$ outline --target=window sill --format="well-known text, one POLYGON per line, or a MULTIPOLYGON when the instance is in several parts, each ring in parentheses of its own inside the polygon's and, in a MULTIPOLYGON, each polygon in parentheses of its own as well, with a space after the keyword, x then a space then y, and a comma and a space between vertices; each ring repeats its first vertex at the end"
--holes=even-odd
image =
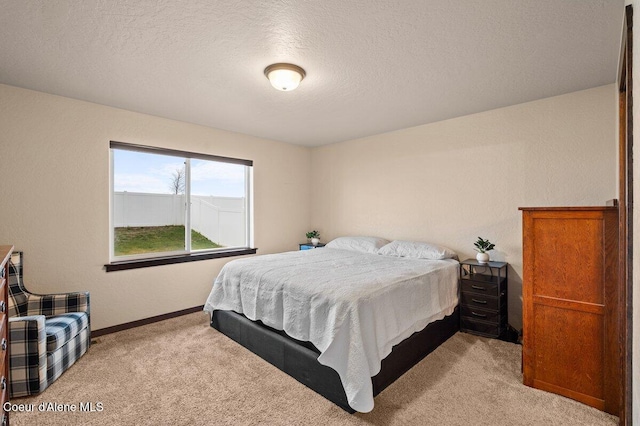
POLYGON ((141 268, 165 265, 181 263, 204 260, 254 254, 257 252, 257 248, 243 248, 241 249, 234 249, 230 250, 213 252, 188 254, 154 258, 136 260, 118 261, 104 265, 107 272, 141 268))

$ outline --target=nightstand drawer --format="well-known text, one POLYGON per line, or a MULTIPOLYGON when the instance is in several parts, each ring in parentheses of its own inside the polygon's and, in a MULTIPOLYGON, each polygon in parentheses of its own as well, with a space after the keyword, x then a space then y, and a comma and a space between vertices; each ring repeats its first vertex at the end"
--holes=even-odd
POLYGON ((473 279, 467 278, 461 278, 462 291, 474 292, 477 293, 486 294, 492 296, 498 296, 498 283, 490 281, 481 279, 480 280, 476 274, 473 279))
POLYGON ((309 243, 303 243, 299 244, 299 250, 309 250, 319 248, 321 248, 325 246, 326 245, 322 243, 318 243, 318 244, 314 246, 313 244, 309 243))
POLYGON ((459 306, 461 310, 460 312, 461 316, 466 317, 473 319, 480 320, 488 322, 497 323, 501 320, 501 313, 498 311, 493 311, 475 308, 475 307, 464 305, 459 306))
POLYGON ((461 295, 461 305, 466 305, 470 307, 476 307, 481 309, 492 310, 498 311, 500 307, 500 302, 501 298, 482 295, 482 294, 462 292, 461 295))
POLYGON ((461 316, 461 330, 484 336, 491 337, 498 337, 503 330, 502 323, 494 323, 486 322, 481 320, 477 320, 467 317, 461 316))

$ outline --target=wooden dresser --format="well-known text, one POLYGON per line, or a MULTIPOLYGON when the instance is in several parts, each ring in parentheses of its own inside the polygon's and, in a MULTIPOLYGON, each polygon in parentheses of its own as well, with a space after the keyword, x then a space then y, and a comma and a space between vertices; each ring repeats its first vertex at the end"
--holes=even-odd
POLYGON ((620 332, 618 322, 619 309, 618 252, 618 207, 567 207, 563 208, 521 208, 523 216, 523 380, 525 385, 565 396, 619 416, 620 402, 620 349, 618 339, 620 332))
MULTIPOLYGON (((1 245, 0 250, 0 348, 0 407, 4 407, 4 403, 9 400, 9 349, 8 316, 7 310, 8 306, 8 275, 9 261, 13 250, 13 246, 7 245, 1 245)), ((9 413, 2 408, 2 416, 0 419, 0 425, 9 425, 9 413)))

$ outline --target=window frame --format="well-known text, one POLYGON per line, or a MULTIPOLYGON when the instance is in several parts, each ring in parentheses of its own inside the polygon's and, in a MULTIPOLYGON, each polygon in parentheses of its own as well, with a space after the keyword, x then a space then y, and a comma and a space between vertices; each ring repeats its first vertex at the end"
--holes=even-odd
MULTIPOLYGON (((110 167, 109 188, 109 263, 104 265, 107 272, 194 261, 251 254, 255 254, 257 250, 253 246, 253 161, 249 160, 150 146, 114 141, 110 141, 109 150, 109 161, 110 167), (114 217, 115 213, 114 196, 114 149, 132 151, 158 155, 165 155, 186 158, 186 184, 190 187, 190 159, 196 159, 241 165, 245 166, 245 197, 244 204, 246 216, 245 226, 247 246, 205 249, 194 250, 190 248, 190 225, 191 221, 190 212, 190 202, 186 203, 185 216, 189 222, 189 226, 185 226, 185 246, 190 249, 167 252, 148 253, 125 256, 115 256, 115 240, 114 217)), ((185 192, 190 196, 190 190, 185 192)))

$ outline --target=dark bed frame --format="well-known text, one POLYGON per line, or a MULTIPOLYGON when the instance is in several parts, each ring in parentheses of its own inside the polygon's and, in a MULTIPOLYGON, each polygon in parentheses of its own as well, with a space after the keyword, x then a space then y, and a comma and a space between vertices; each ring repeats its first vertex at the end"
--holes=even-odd
MULTIPOLYGON (((338 373, 331 368, 320 364, 317 359, 320 353, 313 344, 294 339, 282 332, 266 326, 259 321, 252 321, 240 314, 230 311, 215 310, 210 325, 273 365, 350 413, 356 412, 349 405, 338 373)), ((457 306, 453 314, 430 324, 423 330, 416 332, 392 348, 392 352, 381 362, 381 370, 376 376, 372 377, 373 395, 377 395, 459 330, 459 309, 457 306)))

